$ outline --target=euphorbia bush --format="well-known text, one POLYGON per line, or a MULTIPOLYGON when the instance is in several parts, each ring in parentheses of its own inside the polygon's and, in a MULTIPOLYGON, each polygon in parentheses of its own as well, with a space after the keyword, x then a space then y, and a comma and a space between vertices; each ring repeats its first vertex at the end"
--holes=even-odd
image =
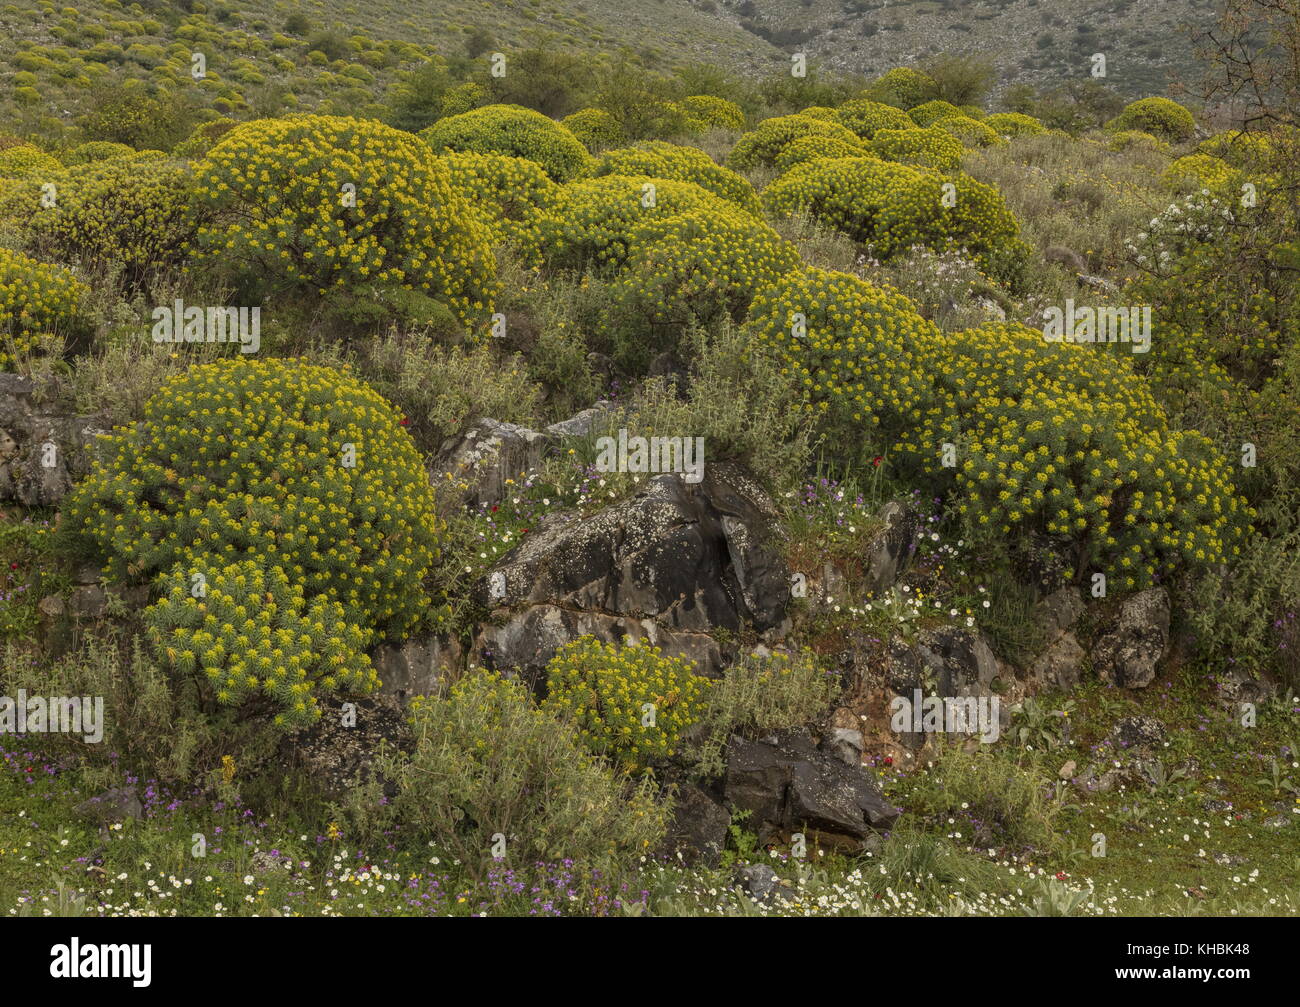
POLYGON ((1171 99, 1160 97, 1150 97, 1135 101, 1126 106, 1116 118, 1107 123, 1107 128, 1115 130, 1137 130, 1147 132, 1169 141, 1176 142, 1190 138, 1195 130, 1195 121, 1190 111, 1171 99))
POLYGON ((710 680, 694 674, 694 665, 681 659, 664 657, 658 647, 603 644, 593 637, 583 637, 561 648, 547 666, 547 697, 542 708, 565 722, 572 723, 581 742, 595 753, 606 755, 632 770, 675 755, 683 733, 701 717, 710 680))
MULTIPOLYGON (((436 554, 439 531, 423 461, 394 409, 373 390, 346 372, 294 361, 230 359, 193 368, 165 384, 147 403, 143 422, 108 436, 91 472, 69 499, 64 518, 104 559, 109 577, 120 582, 163 582, 166 594, 150 617, 163 636, 159 646, 180 666, 193 659, 216 682, 235 677, 228 689, 232 702, 251 689, 282 695, 280 682, 239 685, 239 677, 270 657, 274 666, 289 653, 279 630, 294 630, 306 673, 299 679, 311 686, 309 651, 329 654, 328 668, 320 668, 323 687, 356 685, 366 677, 358 655, 362 646, 382 637, 398 638, 413 627, 426 608, 421 583, 436 554), (214 611, 232 611, 242 603, 252 623, 225 649, 214 611), (186 586, 204 617, 196 621, 192 604, 174 597, 176 586, 186 586), (275 608, 260 625, 252 609, 258 599, 275 608), (210 609, 196 586, 206 590, 221 582, 210 609), (266 587, 247 595, 250 583, 266 587)), ((310 687, 282 712, 286 724, 316 715, 310 687)))
POLYGON ((903 130, 881 129, 867 145, 869 152, 883 159, 932 168, 942 172, 955 171, 960 165, 965 149, 961 141, 943 129, 935 128, 916 128, 903 130))
POLYGON ((38 347, 45 338, 72 335, 81 323, 79 315, 81 303, 89 291, 68 270, 37 261, 17 252, 0 248, 0 370, 9 370, 13 363, 12 349, 19 353, 27 353, 38 347))
POLYGON ((198 204, 217 218, 198 231, 199 261, 214 271, 237 280, 255 293, 296 288, 317 294, 369 285, 413 290, 444 303, 464 322, 490 311, 496 288, 489 233, 451 184, 450 171, 415 137, 373 121, 328 115, 251 121, 228 132, 195 168, 198 204))
POLYGON ((851 130, 835 121, 802 114, 796 114, 765 119, 754 129, 742 135, 726 159, 726 166, 737 171, 747 171, 757 167, 773 165, 784 148, 796 139, 807 136, 822 136, 851 143, 859 139, 851 130))
POLYGON ((837 119, 861 138, 869 140, 881 129, 905 129, 914 128, 915 124, 906 113, 890 105, 864 99, 853 99, 840 106, 837 111, 837 119))
POLYGON ((566 182, 583 173, 588 166, 588 153, 580 141, 567 128, 536 111, 519 106, 498 104, 486 106, 440 120, 418 134, 435 152, 454 151, 501 154, 536 161, 556 182, 566 182))
POLYGON ((590 173, 593 177, 608 175, 637 175, 691 182, 757 216, 761 213, 760 201, 751 184, 737 173, 717 164, 702 150, 660 141, 646 141, 630 147, 606 151, 595 160, 590 173))
POLYGON ((493 230, 497 241, 515 249, 527 265, 534 266, 541 263, 541 221, 557 200, 558 187, 534 161, 504 155, 452 152, 440 158, 450 169, 453 187, 493 230))

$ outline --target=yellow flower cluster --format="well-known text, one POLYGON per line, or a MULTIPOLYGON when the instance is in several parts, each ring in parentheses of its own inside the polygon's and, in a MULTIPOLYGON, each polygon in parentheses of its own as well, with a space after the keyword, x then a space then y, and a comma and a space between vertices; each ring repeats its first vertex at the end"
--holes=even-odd
POLYGON ((126 144, 108 141, 93 141, 74 146, 62 156, 63 164, 69 166, 81 165, 121 157, 132 157, 138 153, 135 149, 126 144))
MULTIPOLYGON (((142 423, 109 436, 91 472, 69 498, 66 515, 70 523, 97 546, 113 579, 139 582, 181 574, 192 589, 195 573, 206 577, 248 561, 281 569, 303 598, 307 614, 326 611, 314 605, 318 597, 342 605, 342 618, 369 640, 373 634, 395 638, 410 630, 426 606, 420 585, 436 554, 439 527, 420 453, 391 406, 375 391, 346 372, 288 360, 256 361, 238 358, 195 367, 166 383, 147 403, 142 423)), ((226 654, 226 667, 247 655, 237 649, 226 654)), ((286 620, 296 605, 283 601, 286 620)), ((332 615, 328 638, 338 635, 332 615)))
POLYGON ((915 313, 907 299, 845 274, 812 270, 793 275, 754 300, 749 323, 756 340, 773 347, 803 389, 808 409, 831 443, 861 445, 861 454, 889 454, 895 467, 940 489, 956 480, 960 511, 977 530, 1003 535, 1030 528, 1077 543, 1076 555, 1127 588, 1141 587, 1181 566, 1208 568, 1237 552, 1252 513, 1235 492, 1228 462, 1199 433, 1170 430, 1164 413, 1128 361, 1102 347, 1046 342, 1041 331, 1002 322, 946 337, 915 313), (956 468, 943 466, 944 444, 955 449, 956 468))
POLYGON ((738 206, 757 217, 761 215, 760 201, 751 184, 736 172, 717 164, 701 149, 659 141, 647 141, 629 147, 606 151, 596 159, 590 173, 594 177, 608 175, 645 176, 691 182, 738 206))
POLYGON ((1177 142, 1189 139, 1195 131, 1195 121, 1190 111, 1175 101, 1162 97, 1149 97, 1132 102, 1126 106, 1117 117, 1111 120, 1105 127, 1110 130, 1137 130, 1147 132, 1168 141, 1177 142))
POLYGON ((541 264, 541 219, 554 205, 559 189, 536 162, 516 157, 468 152, 451 152, 440 158, 449 168, 453 187, 493 230, 496 243, 508 245, 517 251, 525 264, 534 267, 541 264))
POLYGON ((565 126, 534 110, 515 105, 497 104, 486 106, 440 120, 418 134, 437 154, 446 151, 465 151, 500 154, 528 159, 538 163, 556 182, 565 182, 585 173, 589 158, 586 148, 565 126))
MULTIPOLYGON (((763 194, 766 205, 778 215, 804 211, 872 249, 882 260, 919 243, 938 250, 954 245, 967 248, 989 272, 998 276, 1026 253, 1018 236, 1019 226, 996 189, 961 174, 948 175, 870 158, 825 158, 797 165, 770 184, 763 194)), ((943 134, 948 141, 960 148, 959 142, 943 134)), ((897 131, 897 136, 909 136, 909 131, 897 131)))
POLYGON ((909 118, 917 125, 923 127, 931 126, 941 119, 964 116, 964 112, 956 106, 944 100, 935 99, 911 108, 907 113, 909 118))
POLYGON ((81 304, 88 291, 69 271, 30 258, 20 253, 0 248, 0 338, 0 370, 9 370, 13 362, 7 348, 10 339, 19 353, 27 353, 39 346, 49 336, 67 333, 76 325, 81 304))
POLYGON ((837 114, 838 121, 859 137, 869 140, 881 129, 892 129, 896 130, 913 128, 915 124, 906 113, 895 107, 863 98, 849 100, 838 107, 837 114))
POLYGON ((1167 143, 1149 133, 1137 130, 1120 130, 1109 135, 1106 140, 1106 145, 1110 150, 1121 151, 1134 147, 1161 152, 1166 152, 1170 148, 1167 143))
POLYGON ((1004 138, 1013 138, 1029 135, 1037 135, 1047 132, 1046 127, 1036 118, 1020 113, 993 113, 982 120, 1004 138))
POLYGON ((943 172, 951 172, 959 168, 965 149, 961 141, 945 130, 938 128, 914 128, 905 130, 880 129, 867 146, 871 153, 883 159, 927 167, 943 172))
POLYGON ((756 167, 773 165, 784 148, 796 139, 807 136, 823 136, 851 143, 859 139, 852 131, 836 121, 803 114, 795 114, 770 118, 760 122, 755 129, 742 135, 726 159, 726 165, 736 171, 747 171, 756 167))
POLYGON ((584 146, 589 152, 593 153, 620 144, 624 138, 623 132, 617 120, 606 110, 595 108, 585 108, 564 117, 561 122, 584 146))
POLYGON ((490 312, 498 286, 488 230, 453 188, 448 169, 414 136, 373 121, 329 115, 251 121, 228 132, 195 168, 197 201, 217 219, 197 232, 198 260, 221 274, 235 274, 246 283, 265 289, 291 284, 319 292, 368 285, 415 290, 444 303, 466 324, 490 312))
POLYGON ((720 97, 709 95, 698 95, 685 98, 681 103, 690 119, 706 128, 720 128, 736 130, 743 130, 745 123, 744 111, 735 103, 720 97))
POLYGON ((659 648, 605 644, 588 635, 563 647, 547 666, 547 696, 542 708, 562 720, 572 723, 581 741, 594 752, 607 755, 634 771, 645 768, 650 762, 672 757, 683 733, 700 719, 710 681, 694 673, 694 665, 679 658, 663 657, 659 648))
POLYGON ((923 102, 936 91, 937 85, 934 79, 922 71, 908 67, 895 67, 876 79, 863 93, 864 97, 903 109, 914 107, 923 102))

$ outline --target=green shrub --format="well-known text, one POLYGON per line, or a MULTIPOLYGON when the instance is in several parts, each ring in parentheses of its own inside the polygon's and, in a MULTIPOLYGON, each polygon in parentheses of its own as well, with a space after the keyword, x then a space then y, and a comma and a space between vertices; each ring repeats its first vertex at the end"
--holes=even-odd
POLYGON ((402 636, 425 614, 421 583, 435 556, 438 528, 422 460, 393 410, 377 393, 345 372, 288 361, 237 360, 201 365, 168 382, 146 405, 143 422, 108 437, 90 476, 78 486, 64 510, 70 527, 104 556, 112 581, 159 583, 165 596, 148 614, 161 653, 183 671, 202 670, 224 701, 236 702, 248 691, 263 691, 283 703, 276 722, 289 726, 319 716, 316 692, 373 684, 373 673, 360 651, 374 639, 402 636), (280 660, 292 652, 300 658, 287 680, 280 660), (210 608, 232 613, 224 624, 210 608), (195 588, 205 582, 212 601, 195 588))
POLYGON ((1226 187, 1235 188, 1234 182, 1242 176, 1240 171, 1221 159, 1204 153, 1195 153, 1176 159, 1161 175, 1162 181, 1172 187, 1189 184, 1194 185, 1198 189, 1222 190, 1226 187))
POLYGON ((443 155, 441 159, 449 168, 453 188, 474 208, 493 230, 496 242, 513 249, 527 266, 539 266, 541 259, 541 220, 557 200, 558 187, 535 162, 521 158, 466 152, 454 152, 443 155))
POLYGON ((759 199, 752 186, 745 178, 726 168, 718 165, 701 150, 660 141, 644 141, 635 146, 607 151, 595 159, 590 173, 594 178, 606 175, 646 176, 694 183, 756 216, 761 214, 759 199))
POLYGON ((860 137, 870 141, 880 129, 891 129, 895 130, 911 128, 915 125, 906 113, 890 105, 865 99, 855 99, 841 105, 837 112, 838 121, 860 137))
POLYGON ((1134 147, 1159 152, 1166 152, 1169 148, 1168 144, 1149 133, 1136 130, 1120 130, 1110 135, 1106 140, 1106 144, 1109 149, 1116 151, 1123 151, 1134 147))
POLYGON ((603 644, 593 637, 583 637, 561 648, 547 666, 547 697, 541 708, 562 721, 572 724, 581 743, 596 754, 607 756, 634 772, 676 755, 683 733, 699 720, 710 680, 694 674, 694 664, 681 659, 663 657, 656 646, 603 644))
POLYGON ((561 122, 586 148, 589 152, 594 154, 604 149, 616 146, 624 141, 622 129, 616 119, 603 109, 585 108, 564 117, 561 122))
POLYGON ((434 152, 463 151, 521 157, 538 163, 554 181, 566 182, 582 174, 587 168, 588 154, 580 141, 562 125, 533 110, 515 105, 490 105, 438 121, 418 134, 434 152))
POLYGON ((809 136, 822 136, 850 143, 856 142, 857 137, 852 131, 836 122, 800 114, 765 119, 753 130, 742 135, 726 159, 726 166, 736 171, 747 171, 762 166, 771 166, 787 145, 799 138, 809 136))
POLYGON ((0 370, 12 370, 16 355, 23 355, 75 333, 82 326, 81 305, 89 291, 69 271, 34 260, 18 252, 0 248, 0 370))
POLYGON ((1150 97, 1135 101, 1126 106, 1116 118, 1107 123, 1108 130, 1134 130, 1146 132, 1171 142, 1179 142, 1189 139, 1195 131, 1195 121, 1190 111, 1178 103, 1164 97, 1150 97))
POLYGON ((489 233, 452 185, 449 169, 415 138, 374 121, 322 116, 252 121, 228 132, 195 169, 198 204, 218 219, 198 232, 199 263, 255 292, 296 289, 322 294, 332 288, 347 292, 364 285, 419 291, 447 305, 466 324, 491 310, 496 285, 489 233))
POLYGON ((68 166, 75 166, 122 157, 128 157, 133 155, 137 152, 131 147, 125 144, 108 141, 91 141, 73 147, 63 155, 63 163, 68 166))
POLYGON ((216 143, 232 129, 238 125, 238 121, 227 118, 218 118, 200 125, 185 139, 175 145, 172 152, 176 157, 191 159, 200 158, 206 155, 216 143))
POLYGON ((418 699, 411 705, 415 748, 408 759, 392 760, 386 774, 397 783, 391 813, 403 829, 431 842, 439 854, 455 858, 476 876, 488 863, 497 833, 505 836, 505 861, 523 868, 539 861, 574 860, 604 872, 618 869, 619 863, 641 856, 660 841, 667 827, 668 806, 655 801, 655 785, 649 776, 633 784, 622 782, 595 757, 585 752, 571 731, 534 705, 524 685, 481 672, 457 682, 445 699, 418 699))

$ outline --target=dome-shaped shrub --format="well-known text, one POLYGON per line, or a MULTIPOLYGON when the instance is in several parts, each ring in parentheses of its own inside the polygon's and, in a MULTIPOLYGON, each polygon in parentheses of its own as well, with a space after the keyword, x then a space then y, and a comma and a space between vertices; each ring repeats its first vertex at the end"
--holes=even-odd
POLYGON ((529 266, 539 265, 541 260, 541 220, 555 203, 559 188, 537 163, 525 159, 500 155, 454 152, 443 155, 441 159, 450 169, 453 187, 493 230, 498 242, 514 248, 529 266))
POLYGON ((965 152, 962 142, 945 130, 937 128, 919 128, 902 130, 881 129, 867 145, 869 152, 883 159, 927 167, 943 172, 949 172, 957 169, 965 152))
POLYGON ((755 129, 742 135, 726 159, 726 165, 736 171, 747 171, 756 167, 773 165, 784 148, 798 138, 809 136, 823 136, 851 143, 857 140, 856 134, 837 122, 800 114, 769 118, 761 122, 755 129))
POLYGON ((617 120, 605 110, 596 108, 586 108, 575 112, 563 118, 560 123, 566 128, 593 154, 601 150, 619 145, 624 139, 624 134, 617 120))
POLYGON ((937 120, 932 126, 948 133, 957 139, 967 148, 984 148, 1004 142, 996 131, 983 122, 966 116, 958 116, 937 120))
POLYGON ((1164 97, 1150 97, 1135 101, 1126 106, 1116 118, 1107 123, 1107 128, 1114 130, 1137 130, 1147 132, 1170 142, 1180 142, 1190 138, 1195 130, 1195 122, 1191 112, 1178 103, 1164 97))
POLYGON ((47 175, 58 171, 62 166, 58 159, 33 145, 24 143, 0 150, 0 178, 23 178, 47 175))
POLYGON ((963 115, 962 111, 956 106, 946 101, 937 99, 923 103, 908 110, 908 116, 917 126, 928 127, 941 119, 955 117, 963 115))
POLYGON ((1046 127, 1036 118, 1020 113, 995 113, 986 117, 983 121, 1001 136, 1008 138, 1041 134, 1047 132, 1046 127))
POLYGON ((609 150, 596 158, 590 173, 594 177, 608 175, 645 176, 691 182, 754 214, 761 212, 759 199, 751 184, 735 172, 717 164, 703 151, 697 148, 677 145, 661 141, 646 141, 631 147, 609 150))
POLYGON ((743 130, 745 123, 745 116, 740 106, 726 99, 710 95, 699 95, 686 97, 681 104, 691 118, 707 128, 720 128, 736 130, 743 130))
POLYGON ((866 146, 860 142, 850 142, 823 136, 810 136, 797 139, 786 145, 776 159, 775 166, 782 173, 797 164, 824 158, 851 157, 872 157, 866 146))
POLYGON ((915 124, 906 113, 893 106, 860 98, 847 101, 837 109, 837 120, 859 137, 869 140, 881 129, 905 129, 914 128, 915 124))
POLYGON ((358 652, 377 637, 398 637, 410 630, 428 606, 421 584, 436 553, 438 524, 421 456, 389 403, 349 373, 294 361, 229 359, 193 368, 165 384, 147 403, 143 422, 108 436, 90 474, 70 496, 65 514, 71 526, 97 546, 114 581, 161 583, 165 598, 149 616, 162 649, 181 669, 199 668, 235 701, 251 689, 281 696, 285 686, 301 685, 284 711, 284 723, 296 723, 315 715, 313 676, 319 671, 324 689, 370 679, 358 652), (302 661, 286 683, 283 662, 295 654, 302 661))
POLYGON ((565 182, 585 172, 588 162, 587 150, 567 128, 536 111, 515 105, 496 104, 486 106, 440 120, 418 134, 437 153, 448 151, 464 151, 500 154, 532 160, 539 164, 554 181, 565 182))
POLYGON ((930 99, 936 90, 937 85, 933 78, 922 71, 907 67, 897 67, 888 71, 872 83, 862 95, 868 99, 903 109, 912 108, 930 99))
POLYGON ((373 121, 324 116, 251 121, 229 132, 195 168, 199 205, 218 217, 197 234, 202 264, 259 291, 298 287, 318 292, 370 284, 418 291, 447 305, 466 323, 490 310, 496 287, 489 233, 452 186, 449 171, 416 137, 373 121))
POLYGON ((65 165, 70 166, 80 165, 122 157, 131 157, 137 153, 135 149, 126 144, 109 141, 91 141, 73 147, 64 154, 62 160, 65 165))

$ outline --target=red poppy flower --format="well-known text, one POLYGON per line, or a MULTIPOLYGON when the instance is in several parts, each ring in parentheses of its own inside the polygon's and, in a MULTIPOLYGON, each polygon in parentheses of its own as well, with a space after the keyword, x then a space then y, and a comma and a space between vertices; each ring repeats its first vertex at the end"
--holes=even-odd
POLYGON ((409 418, 404 416, 399 423, 404 427, 408 427, 410 422, 409 418))
POLYGON ((872 463, 874 467, 879 467, 882 461, 882 456, 876 456, 872 463))
POLYGON ((885 766, 893 766, 893 760, 891 756, 886 756, 883 761, 885 766))

